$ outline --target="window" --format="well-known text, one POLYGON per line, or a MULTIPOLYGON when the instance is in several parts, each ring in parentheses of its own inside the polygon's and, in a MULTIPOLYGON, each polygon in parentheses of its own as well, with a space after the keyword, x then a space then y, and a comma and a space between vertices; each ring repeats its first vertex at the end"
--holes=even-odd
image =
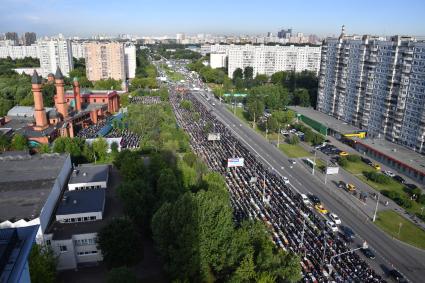
POLYGON ((51 240, 46 240, 45 243, 47 246, 51 246, 51 240))
POLYGON ((61 245, 59 246, 60 252, 67 252, 67 246, 63 245, 61 245))
POLYGON ((96 216, 90 216, 90 220, 96 220, 96 216))

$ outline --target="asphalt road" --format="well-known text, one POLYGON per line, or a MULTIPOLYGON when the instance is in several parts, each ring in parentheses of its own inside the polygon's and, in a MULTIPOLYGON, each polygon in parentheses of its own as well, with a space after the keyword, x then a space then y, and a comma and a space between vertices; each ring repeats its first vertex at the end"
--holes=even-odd
POLYGON ((338 215, 344 224, 349 226, 357 233, 357 246, 364 240, 366 240, 370 248, 375 251, 376 256, 376 260, 367 260, 377 271, 382 273, 392 269, 394 267, 404 274, 407 279, 413 282, 423 282, 425 277, 425 251, 410 246, 393 239, 376 227, 365 214, 351 205, 348 199, 334 193, 331 187, 331 183, 327 186, 318 179, 307 172, 306 168, 300 165, 291 167, 286 156, 274 146, 228 111, 224 105, 213 99, 209 102, 199 94, 194 96, 210 109, 214 109, 213 113, 232 130, 236 137, 241 140, 243 144, 267 166, 281 175, 288 177, 293 188, 298 192, 311 193, 317 195, 321 199, 325 206, 338 215), (210 105, 214 101, 216 106, 210 105))

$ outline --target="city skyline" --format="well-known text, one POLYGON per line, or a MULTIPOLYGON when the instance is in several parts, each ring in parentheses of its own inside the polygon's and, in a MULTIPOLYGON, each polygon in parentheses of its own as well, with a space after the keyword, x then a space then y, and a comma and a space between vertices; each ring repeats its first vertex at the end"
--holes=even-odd
POLYGON ((339 34, 340 26, 344 24, 349 34, 406 35, 425 36, 424 23, 421 13, 425 8, 425 3, 418 0, 405 1, 401 6, 395 1, 357 1, 353 3, 349 1, 322 1, 318 3, 311 1, 293 2, 271 0, 259 3, 238 1, 226 2, 222 0, 206 3, 191 1, 178 2, 162 1, 98 1, 98 0, 87 2, 79 0, 74 1, 52 0, 45 1, 33 0, 3 0, 3 8, 0 12, 0 24, 2 32, 13 31, 20 33, 32 30, 41 36, 62 33, 67 36, 79 36, 86 37, 97 34, 132 34, 142 36, 158 36, 165 35, 172 36, 178 33, 194 34, 199 33, 222 34, 256 34, 270 32, 275 34, 282 28, 293 28, 295 32, 302 32, 306 34, 315 34, 325 37, 339 34), (403 16, 403 23, 393 19, 403 16))

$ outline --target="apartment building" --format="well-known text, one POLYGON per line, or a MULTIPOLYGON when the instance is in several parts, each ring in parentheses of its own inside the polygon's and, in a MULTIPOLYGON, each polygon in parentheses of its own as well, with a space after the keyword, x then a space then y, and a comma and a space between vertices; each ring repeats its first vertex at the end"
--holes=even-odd
POLYGON ((293 71, 300 72, 305 70, 313 72, 317 74, 320 68, 321 47, 313 46, 296 46, 292 45, 288 46, 284 46, 248 45, 210 45, 210 54, 219 54, 224 53, 227 55, 228 67, 228 73, 229 77, 233 77, 233 72, 238 68, 244 69, 244 68, 249 66, 254 68, 254 74, 265 74, 269 76, 278 71, 293 71))
POLYGON ((74 57, 78 59, 81 59, 86 57, 85 47, 85 43, 83 42, 72 41, 71 44, 73 58, 74 57))
POLYGON ((417 41, 412 37, 395 36, 387 38, 366 35, 362 36, 346 36, 343 30, 339 38, 329 38, 324 41, 322 48, 322 56, 319 77, 318 97, 317 110, 333 116, 357 127, 367 131, 369 137, 376 138, 384 138, 388 140, 405 146, 421 153, 425 153, 424 145, 425 127, 425 74, 425 42, 417 41))
POLYGON ((94 81, 111 78, 116 80, 120 80, 124 82, 126 78, 125 65, 125 57, 124 44, 117 42, 91 42, 86 44, 86 69, 87 77, 90 81, 94 81))
POLYGON ((39 58, 39 53, 38 46, 37 44, 33 44, 28 46, 24 46, 12 45, 5 43, 7 44, 0 44, 0 58, 4 58, 11 57, 11 59, 22 59, 26 57, 39 58))
POLYGON ((68 76, 70 71, 73 69, 73 58, 71 44, 69 40, 58 38, 59 39, 54 39, 38 41, 38 47, 40 63, 41 71, 42 69, 41 75, 46 78, 49 73, 54 73, 59 66, 64 76, 68 76))
POLYGON ((135 45, 131 44, 126 44, 124 48, 124 52, 125 58, 124 63, 125 61, 125 66, 126 78, 131 79, 135 78, 136 68, 136 49, 135 45))

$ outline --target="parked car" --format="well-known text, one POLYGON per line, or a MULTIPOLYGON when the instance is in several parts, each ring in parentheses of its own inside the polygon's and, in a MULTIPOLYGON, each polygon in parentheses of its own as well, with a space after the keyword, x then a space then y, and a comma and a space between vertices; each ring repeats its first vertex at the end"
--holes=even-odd
POLYGON ((397 270, 396 269, 392 269, 389 273, 390 276, 394 278, 397 282, 407 282, 407 281, 401 273, 397 270))
POLYGON ((396 175, 392 172, 387 170, 388 171, 383 171, 383 174, 389 176, 389 177, 393 177, 396 175))
POLYGON ((392 178, 399 182, 403 184, 405 184, 406 180, 405 182, 405 179, 398 175, 396 175, 392 178))
POLYGON ((333 222, 328 220, 327 222, 326 220, 326 224, 329 230, 333 232, 338 232, 338 228, 336 224, 333 222))
POLYGON ((370 159, 362 157, 361 160, 365 163, 370 166, 372 166, 373 163, 372 162, 370 159))
POLYGON ((320 199, 316 196, 312 194, 309 194, 309 197, 313 204, 316 205, 321 204, 321 203, 320 199))
POLYGON ((339 156, 347 156, 350 154, 346 153, 348 152, 342 151, 340 153, 339 151, 339 156))
POLYGON ((415 184, 410 183, 406 183, 405 186, 412 190, 418 188, 415 184))
POLYGON ((352 192, 356 191, 356 188, 354 184, 348 183, 346 186, 346 190, 350 192, 352 192))
POLYGON ((292 159, 290 159, 288 160, 291 165, 295 165, 296 164, 296 160, 292 159))
POLYGON ((337 225, 340 225, 341 223, 341 221, 339 217, 334 213, 329 213, 328 215, 331 220, 337 225))
POLYGON ((287 177, 283 176, 283 180, 285 184, 289 184, 289 179, 287 177))
POLYGON ((374 163, 372 166, 373 167, 378 171, 382 169, 381 168, 379 164, 374 163))
POLYGON ((364 249, 361 249, 363 254, 368 258, 371 259, 375 259, 375 254, 368 248, 364 249))
POLYGON ((353 230, 347 226, 341 225, 340 228, 340 233, 341 235, 346 241, 351 242, 354 240, 355 236, 355 234, 353 230))
POLYGON ((338 186, 338 188, 345 189, 346 189, 347 185, 344 181, 339 181, 338 186))

